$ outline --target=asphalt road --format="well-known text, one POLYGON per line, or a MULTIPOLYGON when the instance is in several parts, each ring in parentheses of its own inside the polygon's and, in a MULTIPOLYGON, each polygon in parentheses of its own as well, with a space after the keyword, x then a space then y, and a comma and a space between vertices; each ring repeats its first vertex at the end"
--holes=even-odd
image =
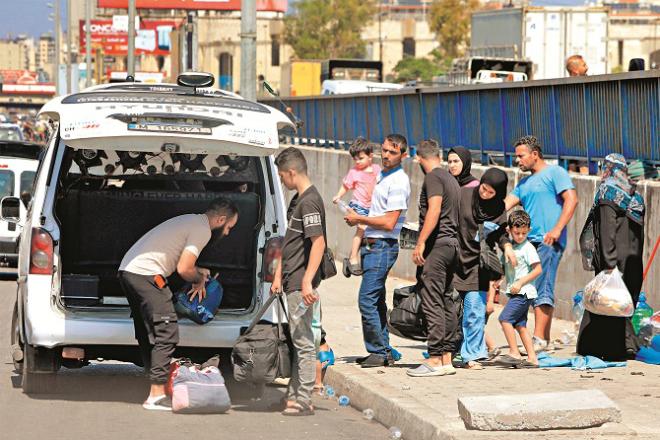
MULTIPOLYGON (((165 440, 170 439, 229 438, 233 440, 280 439, 382 439, 388 438, 388 429, 377 423, 364 420, 361 413, 350 407, 339 407, 336 401, 319 398, 315 401, 317 415, 309 417, 285 417, 267 408, 284 396, 284 388, 268 387, 264 397, 258 401, 246 399, 238 401, 232 396, 234 404, 229 413, 222 415, 183 415, 142 410, 141 403, 148 392, 148 383, 141 375, 141 369, 131 364, 104 362, 73 370, 60 370, 56 394, 30 396, 23 394, 20 384, 20 376, 14 371, 9 348, 11 313, 15 296, 15 281, 0 281, 0 394, 0 440, 14 440, 46 438, 50 440, 91 438, 95 440, 128 438, 165 440)), ((7 278, 0 273, 0 280, 7 278)))

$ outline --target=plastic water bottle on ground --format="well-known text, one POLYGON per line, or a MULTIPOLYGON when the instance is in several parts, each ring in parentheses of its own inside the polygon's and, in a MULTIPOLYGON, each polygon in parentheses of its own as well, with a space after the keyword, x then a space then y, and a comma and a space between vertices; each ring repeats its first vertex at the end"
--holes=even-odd
POLYGON ((394 440, 400 440, 403 438, 402 435, 402 431, 397 427, 391 427, 389 431, 389 439, 394 440))
POLYGON ((298 305, 298 306, 292 316, 293 319, 297 320, 301 318, 306 312, 308 308, 308 306, 303 302, 305 301, 301 301, 298 305))
POLYGON ((335 392, 332 386, 326 386, 326 390, 325 394, 326 398, 332 398, 335 396, 335 392))
POLYGON ((632 317, 632 323, 635 333, 635 334, 639 334, 640 329, 642 321, 646 318, 650 318, 653 314, 653 310, 646 301, 646 294, 642 291, 639 296, 638 302, 632 317))
POLYGON ((369 421, 372 421, 374 417, 374 411, 370 408, 368 408, 363 411, 363 418, 369 421))
POLYGON ((348 396, 344 395, 342 395, 338 398, 338 402, 340 406, 347 406, 350 404, 350 400, 348 396))
POLYGON ((584 313, 585 308, 583 298, 583 291, 577 291, 574 296, 573 299, 572 315, 575 325, 575 332, 577 333, 580 327, 581 323, 584 313))
POLYGON ((397 350, 393 348, 391 350, 391 354, 394 361, 400 361, 402 358, 402 354, 397 350))

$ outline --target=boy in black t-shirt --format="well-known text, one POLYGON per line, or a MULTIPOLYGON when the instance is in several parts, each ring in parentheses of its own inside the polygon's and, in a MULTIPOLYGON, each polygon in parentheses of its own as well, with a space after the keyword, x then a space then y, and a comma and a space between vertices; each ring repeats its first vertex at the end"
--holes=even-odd
POLYGON ((289 385, 286 409, 281 413, 286 416, 313 415, 312 394, 316 373, 316 353, 315 338, 312 323, 314 317, 320 317, 319 297, 316 290, 321 281, 319 269, 326 246, 324 234, 325 213, 323 200, 307 175, 307 164, 302 152, 295 148, 291 147, 282 151, 275 160, 280 178, 287 189, 296 191, 287 211, 288 226, 282 251, 282 261, 278 266, 271 289, 272 294, 283 290, 286 296, 289 313, 289 326, 294 347, 292 373, 289 385))

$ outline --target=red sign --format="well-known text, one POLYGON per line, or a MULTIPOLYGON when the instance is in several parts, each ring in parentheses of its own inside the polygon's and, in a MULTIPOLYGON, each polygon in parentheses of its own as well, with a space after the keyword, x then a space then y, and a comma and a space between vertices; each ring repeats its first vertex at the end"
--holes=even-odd
MULTIPOLYGON (((141 9, 171 9, 194 10, 215 10, 236 11, 241 9, 241 0, 136 0, 136 8, 141 9)), ((257 11, 264 11, 287 12, 288 0, 257 0, 257 11)), ((128 0, 98 0, 98 8, 109 8, 128 9, 128 0)))
MULTIPOLYGON (((178 27, 180 23, 174 20, 141 20, 139 28, 136 32, 135 45, 135 54, 169 55, 171 46, 170 32, 178 27)), ((128 32, 113 28, 113 20, 91 20, 91 43, 93 50, 98 48, 102 49, 104 55, 127 55, 128 47, 128 32)), ((80 52, 85 54, 86 46, 86 36, 85 21, 80 19, 80 52)))

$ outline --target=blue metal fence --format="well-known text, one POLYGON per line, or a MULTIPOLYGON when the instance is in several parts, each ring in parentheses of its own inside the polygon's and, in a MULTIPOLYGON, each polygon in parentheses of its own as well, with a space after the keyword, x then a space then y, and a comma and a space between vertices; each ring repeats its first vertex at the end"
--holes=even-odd
MULTIPOLYGON (((444 149, 460 145, 481 153, 483 162, 491 155, 503 156, 506 163, 510 165, 513 152, 512 145, 517 138, 529 134, 537 136, 542 143, 545 155, 565 162, 571 159, 587 159, 591 165, 611 152, 620 152, 630 159, 645 159, 660 164, 660 70, 587 77, 485 85, 418 89, 382 93, 284 98, 304 124, 297 135, 303 144, 343 148, 359 135, 380 143, 388 133, 403 133, 413 146, 426 137, 436 139, 444 149)), ((276 100, 263 100, 269 105, 280 107, 276 100)))

